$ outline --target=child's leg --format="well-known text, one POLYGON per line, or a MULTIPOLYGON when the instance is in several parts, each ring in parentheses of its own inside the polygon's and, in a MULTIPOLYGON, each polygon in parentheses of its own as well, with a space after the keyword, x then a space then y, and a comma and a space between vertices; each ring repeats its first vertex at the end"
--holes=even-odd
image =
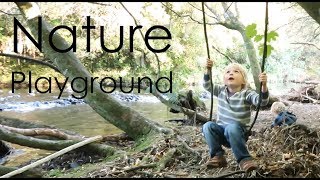
POLYGON ((238 163, 242 160, 247 159, 251 159, 251 156, 248 151, 246 146, 245 135, 244 133, 245 131, 244 127, 243 127, 238 124, 230 124, 226 126, 225 125, 224 134, 225 136, 230 145, 234 155, 238 163))
POLYGON ((225 143, 225 141, 226 141, 223 133, 224 131, 224 129, 220 126, 214 122, 210 121, 208 122, 207 122, 203 125, 202 130, 203 133, 207 144, 208 144, 209 148, 210 157, 218 156, 222 156, 224 154, 224 150, 222 149, 221 145, 225 143))

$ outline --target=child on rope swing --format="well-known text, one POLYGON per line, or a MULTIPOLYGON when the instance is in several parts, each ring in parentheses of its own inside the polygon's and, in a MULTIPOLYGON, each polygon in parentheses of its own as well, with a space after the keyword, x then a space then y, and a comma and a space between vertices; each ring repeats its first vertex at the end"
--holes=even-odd
MULTIPOLYGON (((224 156, 225 151, 222 149, 222 145, 231 149, 241 170, 249 172, 258 168, 248 151, 246 144, 246 139, 245 134, 250 126, 251 110, 251 105, 257 106, 259 102, 259 94, 253 90, 247 88, 247 77, 246 72, 240 64, 236 63, 231 63, 225 69, 223 78, 224 82, 224 85, 213 84, 213 93, 218 99, 217 119, 216 122, 210 121, 205 123, 202 128, 202 132, 209 147, 210 159, 206 164, 208 168, 227 167, 227 162, 224 156)), ((262 84, 262 99, 261 106, 266 106, 269 100, 269 95, 267 85, 267 77, 266 73, 261 73, 259 76, 259 80, 262 84)), ((208 72, 204 76, 204 88, 210 92, 211 92, 210 78, 209 74, 213 65, 213 60, 207 59, 206 67, 208 72)))

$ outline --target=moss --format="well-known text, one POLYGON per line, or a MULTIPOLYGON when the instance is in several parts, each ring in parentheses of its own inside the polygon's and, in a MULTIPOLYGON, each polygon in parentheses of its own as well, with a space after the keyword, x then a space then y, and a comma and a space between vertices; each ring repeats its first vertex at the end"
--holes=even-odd
POLYGON ((158 142, 162 137, 161 136, 154 133, 149 133, 151 134, 145 135, 136 140, 135 146, 133 147, 132 151, 139 152, 144 151, 144 150, 149 148, 153 143, 154 145, 154 142, 158 142))

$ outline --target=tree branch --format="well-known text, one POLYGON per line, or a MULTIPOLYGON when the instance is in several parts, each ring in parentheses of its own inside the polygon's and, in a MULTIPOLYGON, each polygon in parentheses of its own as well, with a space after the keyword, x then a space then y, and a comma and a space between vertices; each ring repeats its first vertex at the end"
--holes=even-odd
POLYGON ((320 48, 315 45, 316 44, 308 43, 300 42, 296 42, 294 43, 289 43, 292 44, 297 44, 306 45, 313 46, 317 49, 320 50, 320 48))
POLYGON ((297 21, 308 17, 309 16, 305 16, 303 17, 299 17, 301 18, 294 19, 291 21, 278 27, 279 28, 276 28, 272 31, 276 31, 285 26, 289 25, 294 22, 298 22, 297 21))
MULTIPOLYGON (((217 13, 214 9, 210 7, 205 3, 205 6, 214 14, 215 14, 218 20, 218 22, 214 24, 217 25, 221 25, 229 29, 236 30, 237 30, 240 28, 236 26, 236 23, 229 23, 226 21, 222 21, 220 17, 219 17, 217 13)), ((212 25, 212 24, 207 23, 207 24, 212 25)))
POLYGON ((211 12, 215 15, 218 22, 222 22, 222 20, 220 16, 218 14, 216 10, 212 8, 208 5, 205 3, 204 4, 209 10, 211 12))
POLYGON ((227 12, 233 3, 232 1, 225 11, 226 12, 227 12))
POLYGON ((11 15, 15 16, 18 15, 23 15, 21 14, 14 14, 5 12, 1 10, 0 11, 1 12, 7 15, 8 15, 12 16, 11 15))
POLYGON ((53 69, 57 72, 62 74, 57 67, 52 64, 48 63, 42 60, 47 60, 45 59, 35 59, 30 57, 24 56, 17 54, 12 54, 0 53, 0 56, 9 57, 13 58, 22 59, 38 64, 43 65, 49 67, 53 69))
MULTIPOLYGON (((189 5, 196 9, 200 11, 201 11, 203 10, 199 8, 189 2, 188 3, 189 5)), ((218 19, 217 18, 206 13, 205 14, 206 16, 216 19, 218 22, 218 19)))
POLYGON ((236 23, 237 19, 236 20, 235 15, 231 12, 233 11, 228 11, 229 8, 232 4, 232 2, 229 6, 229 7, 228 7, 226 2, 221 2, 222 6, 224 10, 224 13, 228 15, 228 17, 231 21, 235 21, 236 23))
POLYGON ((106 4, 98 2, 86 2, 89 3, 100 5, 107 6, 112 6, 112 4, 106 4))
POLYGON ((313 39, 317 38, 320 34, 320 33, 316 34, 317 30, 320 29, 320 25, 314 30, 313 35, 314 33, 313 39))
MULTIPOLYGON (((157 60, 157 65, 158 67, 157 78, 161 77, 160 76, 160 60, 157 54, 153 52, 153 53, 155 56, 157 60)), ((138 23, 136 19, 124 5, 122 2, 119 2, 122 6, 129 14, 133 19, 135 23, 136 26, 138 26, 138 23)), ((143 40, 144 38, 143 34, 140 28, 139 29, 140 34, 142 38, 143 40)))
POLYGON ((236 61, 233 61, 230 57, 229 59, 229 55, 228 57, 227 55, 223 53, 218 49, 214 46, 212 45, 213 50, 214 49, 219 53, 228 59, 230 63, 231 62, 232 63, 236 61))
POLYGON ((236 18, 239 19, 240 15, 237 2, 235 2, 235 8, 236 14, 236 18))
MULTIPOLYGON (((195 22, 199 24, 203 24, 203 22, 201 22, 195 19, 190 15, 189 14, 183 15, 180 14, 176 12, 172 9, 167 6, 163 3, 161 2, 163 6, 164 6, 174 13, 175 15, 181 18, 185 18, 186 17, 190 18, 193 22, 195 22)), ((211 23, 207 22, 206 24, 213 25, 215 25, 215 23, 211 23)))

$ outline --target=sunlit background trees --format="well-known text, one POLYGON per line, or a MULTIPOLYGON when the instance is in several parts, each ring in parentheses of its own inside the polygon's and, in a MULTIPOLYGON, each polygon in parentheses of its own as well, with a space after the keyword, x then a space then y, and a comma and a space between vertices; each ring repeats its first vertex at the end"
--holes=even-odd
MULTIPOLYGON (((109 76, 116 78, 120 77, 127 78, 145 76, 156 78, 158 71, 158 63, 155 54, 147 49, 139 32, 135 32, 133 53, 129 51, 129 26, 136 26, 135 22, 144 27, 140 30, 145 33, 148 28, 155 25, 162 25, 169 29, 172 35, 172 41, 152 41, 154 47, 162 47, 164 43, 170 43, 171 47, 164 53, 158 53, 161 76, 169 76, 169 70, 173 72, 173 81, 175 90, 186 88, 193 84, 201 83, 205 63, 207 56, 204 35, 201 3, 191 2, 164 2, 128 2, 122 4, 127 8, 127 12, 119 2, 107 3, 92 3, 78 2, 74 3, 52 2, 40 2, 39 5, 44 18, 53 26, 62 25, 77 27, 77 55, 82 62, 93 75, 99 77, 109 76), (117 47, 119 42, 119 27, 124 26, 124 47, 117 53, 107 53, 102 50, 100 43, 100 26, 105 26, 105 46, 110 48, 117 47), (86 52, 87 32, 80 27, 86 25, 87 16, 91 17, 91 25, 97 26, 95 30, 91 30, 90 39, 90 52, 86 52)), ((269 6, 269 31, 275 31, 278 36, 269 43, 274 47, 267 59, 266 68, 270 83, 280 83, 284 80, 303 80, 307 78, 316 78, 320 76, 320 61, 316 58, 320 57, 320 27, 297 3, 289 3, 271 2, 269 6)), ((248 72, 252 71, 250 59, 245 46, 245 42, 239 31, 225 26, 221 22, 234 25, 235 21, 230 15, 234 15, 245 28, 254 23, 258 34, 262 34, 264 29, 265 3, 261 2, 252 3, 246 2, 230 2, 223 4, 219 2, 207 3, 206 12, 208 34, 211 58, 217 63, 213 69, 214 82, 221 82, 221 71, 230 62, 239 62, 247 68, 248 72)), ((0 7, 0 52, 5 53, 13 53, 13 18, 15 17, 25 24, 15 3, 3 2, 0 7)), ((29 63, 24 60, 19 60, 0 56, 0 68, 1 82, 11 82, 11 71, 32 71, 35 76, 52 76, 64 78, 53 70, 29 63)), ((19 54, 45 60, 50 63, 50 59, 46 59, 24 34, 19 31, 19 42, 18 46, 19 54)), ((259 46, 261 42, 256 42, 252 39, 251 41, 254 45, 258 63, 261 63, 262 56, 259 52, 259 46)), ((62 30, 58 32, 71 43, 72 40, 71 34, 67 31, 62 30)), ((253 76, 249 74, 249 79, 254 88, 253 76)), ((164 33, 159 31, 158 34, 164 33)))

